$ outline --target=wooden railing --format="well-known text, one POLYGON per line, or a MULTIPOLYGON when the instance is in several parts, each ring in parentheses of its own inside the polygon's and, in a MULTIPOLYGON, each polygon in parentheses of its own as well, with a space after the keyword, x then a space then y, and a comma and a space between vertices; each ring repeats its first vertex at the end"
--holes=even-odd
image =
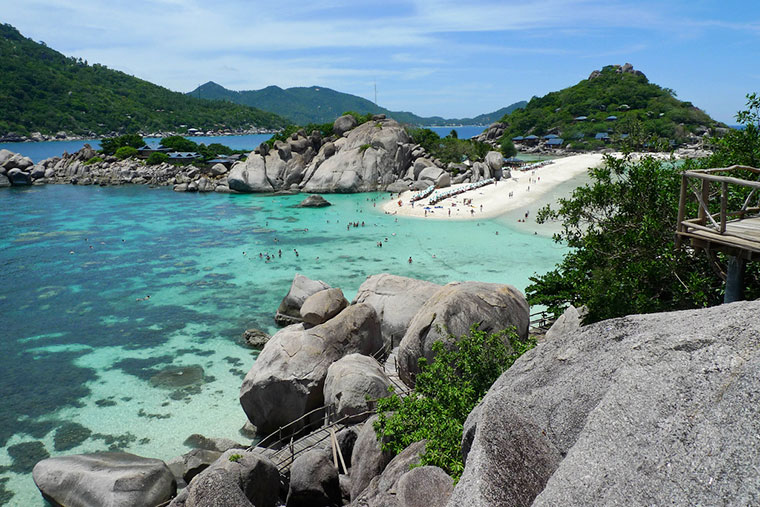
POLYGON ((697 236, 700 232, 732 237, 755 244, 760 249, 760 241, 748 236, 732 232, 727 230, 727 224, 731 221, 737 219, 741 220, 760 211, 760 205, 750 206, 752 201, 760 187, 760 181, 754 181, 718 174, 745 171, 760 174, 760 169, 746 166, 735 165, 730 167, 690 171, 683 172, 680 193, 677 224, 676 248, 680 248, 683 236, 697 236), (745 187, 751 189, 742 206, 739 210, 728 210, 729 185, 745 187), (686 219, 686 204, 690 192, 695 196, 699 206, 696 218, 686 219), (711 198, 719 195, 712 192, 711 184, 720 184, 719 199, 719 211, 711 212, 710 204, 711 198))

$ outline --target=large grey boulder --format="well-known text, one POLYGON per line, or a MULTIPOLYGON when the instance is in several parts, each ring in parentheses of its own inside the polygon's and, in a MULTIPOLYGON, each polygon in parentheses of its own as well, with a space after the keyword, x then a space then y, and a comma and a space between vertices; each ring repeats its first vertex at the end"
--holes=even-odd
MULTIPOLYGON (((473 324, 478 324, 480 329, 487 332, 495 332, 514 327, 519 338, 524 341, 527 337, 529 322, 529 313, 527 301, 520 291, 510 285, 475 282, 453 282, 441 288, 425 302, 412 320, 399 346, 398 357, 400 378, 409 386, 414 386, 414 376, 419 372, 418 360, 424 356, 430 364, 434 358, 432 347, 436 341, 450 342, 451 334, 455 339, 468 332, 473 324)), ((505 345, 510 346, 509 340, 505 336, 505 345)))
POLYGON ((176 481, 167 465, 161 460, 146 458, 127 453, 98 453, 53 457, 38 462, 33 469, 32 477, 43 496, 54 505, 60 505, 68 507, 133 506, 157 505, 170 499, 176 490, 176 481))
POLYGON ((398 481, 396 488, 396 496, 399 507, 441 507, 445 506, 454 488, 453 479, 441 468, 434 466, 421 466, 406 472, 398 481))
POLYGON ((312 280, 300 274, 296 273, 288 293, 283 299, 279 306, 275 316, 275 321, 281 325, 287 325, 301 322, 301 318, 300 309, 306 299, 310 296, 319 292, 330 288, 330 286, 324 282, 319 280, 312 280))
POLYGON ((432 167, 427 167, 420 172, 417 179, 420 180, 427 180, 435 183, 443 174, 447 174, 442 169, 436 166, 430 166, 432 167))
POLYGON ((554 323, 546 333, 543 339, 546 340, 554 339, 556 337, 561 337, 567 334, 574 332, 581 327, 583 317, 586 312, 586 308, 577 309, 570 305, 565 311, 554 323))
POLYGON ((473 436, 464 471, 448 505, 496 506, 507 505, 745 505, 757 503, 760 495, 757 471, 760 467, 757 438, 760 433, 760 403, 760 302, 739 302, 708 309, 634 316, 604 321, 552 337, 524 355, 497 380, 466 425, 466 432, 473 436))
POLYGON ((259 453, 235 449, 224 453, 206 469, 193 479, 185 490, 172 501, 171 507, 233 507, 237 506, 274 507, 277 503, 280 481, 279 471, 270 460, 259 453))
POLYGON ((352 505, 360 505, 370 507, 395 507, 399 506, 396 496, 398 482, 402 476, 410 470, 412 466, 419 464, 421 457, 425 450, 427 442, 423 440, 412 444, 405 449, 391 460, 379 476, 374 477, 369 484, 355 499, 352 493, 352 505))
POLYGON ((359 288, 354 303, 365 303, 371 305, 376 311, 380 320, 383 339, 387 348, 392 348, 400 343, 412 319, 426 301, 436 293, 442 286, 431 282, 384 273, 369 276, 359 288))
POLYGON ((339 117, 334 121, 333 126, 333 132, 339 137, 343 135, 346 132, 356 127, 358 122, 352 115, 344 115, 339 117))
POLYGON ((0 188, 4 188, 12 186, 11 185, 10 180, 5 175, 1 174, 0 175, 0 188))
POLYGON ((372 479, 381 474, 393 457, 393 453, 389 451, 383 451, 373 426, 379 416, 371 416, 364 424, 359 432, 357 439, 354 445, 351 457, 352 466, 351 473, 351 499, 355 500, 370 483, 372 479))
POLYGON ((402 180, 397 180, 392 183, 385 188, 387 192, 395 193, 399 193, 404 192, 409 190, 409 184, 402 180))
POLYGON ((267 176, 267 168, 264 158, 260 155, 255 153, 251 153, 245 162, 239 162, 234 165, 228 175, 228 185, 230 189, 242 192, 273 192, 274 188, 267 176))
POLYGON ((11 150, 4 149, 0 149, 0 167, 5 166, 5 165, 15 154, 16 153, 9 151, 11 150))
POLYGON ((193 450, 167 462, 167 465, 177 480, 178 484, 185 483, 189 483, 193 478, 206 469, 221 456, 222 452, 203 449, 193 449, 193 450))
POLYGON ((249 419, 262 434, 267 434, 324 404, 323 387, 329 366, 343 356, 353 353, 371 355, 382 348, 382 341, 377 314, 370 305, 358 304, 349 307, 325 323, 305 330, 302 325, 291 326, 276 333, 266 344, 245 378, 240 391, 240 402, 249 419))
POLYGON ((382 120, 377 122, 367 122, 351 130, 346 136, 335 143, 336 154, 328 158, 321 154, 317 156, 312 164, 306 168, 301 190, 308 192, 358 192, 378 190, 397 180, 410 163, 409 139, 408 135, 402 126, 393 120, 382 120), (322 162, 317 166, 316 161, 322 162))
POLYGON ((332 455, 330 451, 323 449, 312 449, 295 459, 291 466, 289 487, 286 504, 287 507, 308 507, 341 505, 341 492, 338 475, 338 470, 332 460, 332 455))
POLYGON ((13 186, 24 186, 31 185, 32 181, 29 173, 25 172, 18 168, 13 168, 8 171, 7 176, 13 186))
POLYGON ((331 365, 328 370, 323 391, 326 406, 335 406, 337 418, 351 417, 350 422, 360 422, 368 417, 373 404, 370 400, 375 400, 388 396, 388 389, 391 385, 391 381, 385 373, 382 366, 378 361, 371 357, 359 354, 348 354, 331 365))
POLYGON ((345 298, 340 288, 332 288, 320 291, 308 297, 303 303, 300 309, 300 314, 303 322, 312 326, 322 324, 335 316, 348 306, 348 302, 345 298))
POLYGON ((488 166, 491 172, 491 174, 495 174, 502 170, 503 165, 504 161, 502 154, 496 151, 489 151, 486 155, 484 161, 488 166))

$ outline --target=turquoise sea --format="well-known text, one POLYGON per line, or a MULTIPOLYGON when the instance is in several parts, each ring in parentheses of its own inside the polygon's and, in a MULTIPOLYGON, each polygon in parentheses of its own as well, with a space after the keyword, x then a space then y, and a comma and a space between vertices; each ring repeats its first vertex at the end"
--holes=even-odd
POLYGON ((456 279, 510 283, 524 290, 530 275, 550 270, 567 249, 509 217, 478 222, 405 219, 383 214, 375 202, 382 194, 326 195, 334 206, 321 209, 292 208, 305 197, 174 193, 169 188, 48 186, 0 190, 1 341, 0 370, 0 505, 44 505, 30 477, 31 467, 44 456, 117 449, 167 460, 189 450, 182 442, 193 433, 246 441, 239 431, 246 420, 237 400, 241 380, 256 359, 256 352, 243 345, 240 337, 245 328, 256 327, 275 333, 273 314, 297 272, 342 288, 350 301, 367 275, 383 272, 426 279, 442 284, 456 279), (349 221, 365 224, 347 229, 349 221))

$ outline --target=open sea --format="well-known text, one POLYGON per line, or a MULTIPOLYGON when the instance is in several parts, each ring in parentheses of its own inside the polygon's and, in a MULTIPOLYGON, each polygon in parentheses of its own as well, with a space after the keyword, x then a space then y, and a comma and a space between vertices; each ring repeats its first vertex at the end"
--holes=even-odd
POLYGON ((319 209, 293 208, 305 195, 277 196, 176 193, 169 188, 51 185, 0 190, 0 344, 0 400, 0 505, 45 505, 29 474, 37 460, 50 456, 116 449, 168 460, 191 449, 182 443, 193 433, 248 442, 239 432, 246 419, 237 399, 240 383, 258 355, 241 341, 243 330, 254 327, 275 333, 273 314, 297 272, 341 288, 350 301, 367 275, 385 272, 429 280, 442 284, 459 279, 509 283, 524 291, 531 275, 551 270, 567 249, 515 220, 515 215, 492 220, 448 222, 394 217, 380 212, 380 194, 324 195, 334 206, 319 209), (349 222, 365 223, 346 230, 349 222), (269 262, 258 254, 273 256, 269 262))

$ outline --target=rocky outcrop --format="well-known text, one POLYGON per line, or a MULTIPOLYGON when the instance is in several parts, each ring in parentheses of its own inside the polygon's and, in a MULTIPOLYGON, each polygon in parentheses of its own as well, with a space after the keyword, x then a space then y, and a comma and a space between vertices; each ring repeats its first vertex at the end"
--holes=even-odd
POLYGON ((167 501, 176 492, 176 482, 171 471, 162 460, 146 458, 126 453, 115 453, 97 453, 55 457, 42 460, 35 465, 32 475, 35 483, 44 497, 55 506, 64 505, 74 507, 97 507, 107 505, 132 506, 157 505, 167 501))
POLYGON ((322 449, 313 449, 296 458, 292 465, 286 507, 307 507, 341 505, 341 492, 338 475, 338 470, 333 463, 330 451, 322 449))
POLYGON ((374 358, 358 354, 350 354, 333 363, 328 369, 323 392, 326 405, 335 407, 336 418, 340 419, 352 416, 351 422, 360 422, 370 416, 368 412, 375 403, 371 401, 388 396, 388 389, 391 385, 391 381, 385 373, 381 364, 374 358))
POLYGON ((301 324, 288 327, 276 333, 264 347, 253 366, 245 378, 240 393, 240 402, 249 419, 262 434, 267 434, 324 404, 323 387, 329 366, 343 356, 353 353, 371 355, 382 348, 382 341, 377 314, 370 305, 358 304, 345 309, 334 318, 320 325, 307 329, 301 324))
POLYGON ((700 310, 633 316, 605 321, 555 335, 527 353, 497 380, 465 426, 465 440, 471 438, 465 469, 448 506, 557 505, 684 505, 753 504, 760 495, 757 479, 759 460, 754 438, 760 433, 760 322, 757 318, 760 302, 741 302, 700 310))
POLYGON ((398 481, 396 488, 396 497, 399 507, 441 507, 445 506, 454 488, 453 480, 443 469, 433 466, 421 466, 406 472, 398 481))
POLYGON ((195 477, 190 483, 171 503, 169 507, 199 507, 204 506, 235 507, 239 506, 272 507, 277 505, 280 481, 279 472, 271 461, 258 453, 241 450, 229 450, 223 454, 205 470, 195 477))
POLYGON ((167 462, 167 465, 177 480, 178 485, 184 486, 200 473, 207 468, 220 457, 222 453, 218 451, 202 449, 195 449, 167 462))
POLYGON ((298 273, 295 276, 288 293, 283 299, 279 306, 275 316, 275 321, 280 325, 284 326, 301 322, 301 318, 300 309, 306 299, 310 296, 320 291, 325 290, 331 287, 324 282, 317 280, 312 280, 298 273))
POLYGON ((358 122, 354 116, 350 115, 343 115, 335 120, 333 124, 333 132, 339 137, 343 136, 344 133, 356 127, 358 122))
POLYGON ((379 476, 374 477, 369 484, 355 499, 352 493, 352 506, 382 507, 394 507, 398 505, 396 497, 397 484, 402 476, 409 471, 412 466, 419 463, 426 446, 426 441, 420 441, 410 445, 390 461, 379 476))
POLYGON ((269 334, 259 329, 252 328, 245 331, 242 336, 243 341, 249 346, 257 349, 261 349, 271 337, 269 334))
POLYGON ((273 192, 274 188, 267 176, 265 158, 257 154, 251 154, 245 162, 239 162, 233 166, 228 176, 228 185, 230 189, 242 192, 273 192))
POLYGON ((312 326, 321 324, 329 320, 335 316, 348 306, 348 302, 345 298, 341 289, 337 288, 332 288, 320 291, 308 297, 303 303, 300 309, 300 314, 304 323, 312 326))
MULTIPOLYGON (((431 364, 434 358, 432 347, 436 341, 450 342, 452 335, 455 339, 468 332, 473 324, 478 324, 480 329, 487 332, 496 332, 513 327, 521 341, 527 338, 529 319, 528 305, 523 295, 514 287, 507 285, 478 282, 455 282, 446 285, 427 300, 413 318, 399 346, 398 357, 400 378, 410 386, 414 386, 414 377, 419 371, 418 360, 424 356, 431 364)), ((505 345, 511 346, 506 336, 505 345)))
POLYGON ((398 276, 386 273, 369 276, 359 288, 354 303, 365 303, 371 305, 376 311, 380 320, 383 339, 386 347, 391 348, 400 343, 412 319, 426 301, 439 290, 442 286, 427 281, 398 276))
POLYGON ((309 196, 299 203, 296 207, 306 208, 304 207, 314 208, 325 207, 333 205, 325 199, 320 195, 315 195, 309 196))
POLYGON ((358 192, 378 190, 397 180, 410 163, 411 157, 411 147, 407 133, 401 125, 391 119, 367 122, 349 131, 346 136, 335 143, 336 153, 328 158, 318 155, 312 165, 306 168, 304 178, 300 186, 304 192, 358 192), (317 161, 323 161, 317 165, 317 161))
POLYGON ((504 162, 504 158, 500 152, 494 151, 489 151, 485 157, 484 162, 488 167, 492 176, 499 180, 502 178, 502 170, 504 162))
POLYGON ((393 453, 382 450, 373 426, 379 416, 371 416, 364 424, 359 432, 351 457, 352 466, 351 473, 351 500, 356 499, 369 484, 373 478, 379 475, 393 458, 393 453))

